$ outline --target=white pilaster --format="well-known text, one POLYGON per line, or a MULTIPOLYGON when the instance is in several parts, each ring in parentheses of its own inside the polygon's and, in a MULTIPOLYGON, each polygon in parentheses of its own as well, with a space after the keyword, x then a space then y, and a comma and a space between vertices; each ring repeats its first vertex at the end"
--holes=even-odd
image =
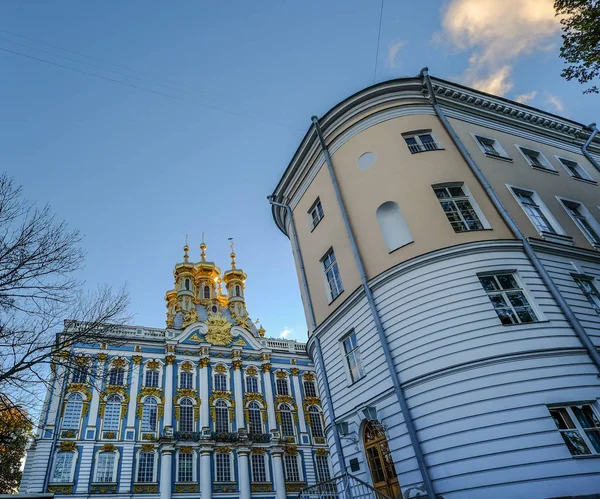
POLYGON ((172 405, 173 393, 173 364, 175 360, 175 355, 167 355, 165 359, 166 363, 166 370, 164 392, 165 396, 164 407, 164 428, 171 427, 173 426, 173 409, 172 405))
POLYGON ((276 495, 276 499, 286 499, 285 478, 283 466, 283 449, 279 448, 273 448, 271 451, 272 460, 274 477, 273 476, 276 495))
POLYGON ((133 430, 135 426, 135 422, 138 390, 139 384, 139 378, 141 366, 142 356, 134 355, 132 358, 134 363, 132 371, 132 377, 130 389, 130 397, 127 415, 127 430, 133 430))
POLYGON ((79 456, 80 463, 80 471, 76 483, 75 493, 80 494, 87 494, 91 478, 92 468, 92 463, 94 448, 93 442, 84 444, 79 456))
POLYGON ((241 373, 242 361, 240 360, 234 360, 232 364, 234 372, 234 380, 235 402, 235 411, 236 427, 239 431, 240 428, 245 428, 246 424, 244 418, 243 396, 242 379, 241 373))
POLYGON ((64 366, 60 364, 56 365, 56 372, 53 385, 53 391, 46 424, 46 428, 52 428, 59 425, 57 423, 61 408, 59 407, 60 403, 61 395, 65 386, 65 379, 66 371, 64 366))
POLYGON ((267 412, 268 424, 270 431, 276 430, 277 428, 275 415, 275 411, 272 387, 271 365, 267 363, 262 365, 264 386, 263 385, 266 400, 267 408, 267 412))
POLYGON ((291 370, 292 376, 292 380, 294 388, 295 397, 295 401, 298 408, 298 417, 299 421, 300 431, 303 434, 307 432, 306 422, 305 415, 303 407, 302 398, 302 394, 300 386, 299 378, 298 373, 299 375, 298 369, 294 368, 291 370))
POLYGON ((213 484, 211 473, 211 448, 200 448, 201 472, 200 478, 201 490, 201 499, 211 499, 212 495, 212 482, 213 484))
POLYGON ((200 369, 200 396, 201 400, 200 411, 200 426, 201 430, 206 427, 209 427, 209 398, 208 396, 209 390, 208 370, 209 358, 201 358, 199 363, 200 369))
MULTIPOLYGON (((98 360, 94 374, 94 379, 92 389, 92 398, 90 408, 87 428, 91 430, 96 430, 97 418, 98 418, 99 398, 105 372, 105 364, 106 358, 102 355, 98 360)), ((94 438, 96 438, 96 431, 94 434, 94 438)), ((84 434, 81 438, 85 438, 84 434)))
POLYGON ((131 487, 132 476, 134 472, 134 445, 132 443, 123 445, 123 451, 121 457, 122 460, 121 473, 118 490, 119 493, 130 493, 131 487))
POLYGON ((171 499, 172 481, 172 465, 173 447, 161 447, 161 469, 159 486, 160 488, 160 499, 171 499))
POLYGON ((249 470, 249 456, 250 448, 239 448, 237 451, 238 460, 239 476, 239 481, 240 499, 250 499, 251 495, 250 475, 249 470))
POLYGON ((43 489, 47 469, 52 463, 52 459, 50 454, 53 443, 49 440, 39 440, 36 444, 34 453, 32 457, 33 461, 30 476, 28 482, 28 493, 36 493, 45 492, 43 489))

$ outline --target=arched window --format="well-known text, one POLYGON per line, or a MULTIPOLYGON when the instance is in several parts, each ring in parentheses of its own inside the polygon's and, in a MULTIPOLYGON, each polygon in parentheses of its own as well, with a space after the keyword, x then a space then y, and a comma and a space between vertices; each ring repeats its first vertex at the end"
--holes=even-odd
POLYGON ((190 289, 190 281, 189 279, 185 279, 185 288, 188 292, 190 289))
POLYGON ((193 404, 191 400, 187 398, 183 398, 180 403, 179 431, 189 433, 193 431, 193 404))
POLYGON ((72 473, 75 454, 74 452, 58 452, 55 457, 54 471, 52 477, 52 482, 72 482, 72 473))
POLYGON ((101 483, 105 483, 116 482, 116 477, 114 476, 114 472, 116 456, 115 452, 100 452, 97 457, 97 462, 95 482, 101 483))
POLYGON ((78 429, 80 423, 81 415, 83 404, 83 400, 82 396, 78 393, 73 393, 69 398, 66 405, 63 420, 62 429, 78 429))
POLYGON ((247 375, 246 378, 246 392, 249 393, 258 393, 258 379, 256 376, 252 375, 247 375))
POLYGON ((294 432, 294 426, 292 414, 290 406, 287 404, 281 404, 279 409, 281 418, 281 426, 282 436, 287 437, 293 437, 295 433, 294 432))
POLYGON ((110 385, 115 385, 122 386, 124 382, 124 369, 119 367, 114 367, 110 369, 108 383, 110 385))
POLYGON ((143 401, 142 424, 142 431, 152 432, 156 430, 157 422, 157 400, 153 397, 148 397, 143 401))
POLYGON ((236 285, 235 288, 235 296, 237 297, 241 296, 241 289, 239 285, 236 285))
POLYGON ((214 376, 214 389, 217 391, 227 391, 227 376, 223 374, 216 373, 214 376))
POLYGON ((376 217, 389 253, 413 241, 410 231, 404 219, 397 203, 389 201, 379 206, 376 211, 376 217))
POLYGON ((210 287, 206 285, 205 287, 204 285, 204 297, 205 299, 209 299, 210 297, 210 287))
POLYGON ((190 372, 182 371, 180 374, 180 388, 185 389, 192 389, 193 387, 193 374, 190 372))
POLYGON ((139 455, 139 461, 137 477, 138 482, 154 482, 155 452, 141 452, 139 455))
POLYGON ((254 434, 263 434, 263 429, 262 420, 260 406, 257 402, 253 401, 248 404, 249 428, 249 433, 254 434))
POLYGON ((119 429, 119 427, 121 416, 121 400, 118 395, 110 395, 107 400, 104 412, 103 426, 103 430, 110 430, 115 431, 119 429))
POLYGON ((306 380, 303 382, 304 386, 305 396, 308 397, 317 397, 317 394, 315 384, 313 381, 306 381, 306 380))
POLYGON ((276 381, 276 386, 277 394, 280 395, 289 395, 289 388, 287 378, 277 378, 276 381))
POLYGON ((156 369, 146 369, 145 382, 145 386, 157 388, 159 385, 159 371, 156 369))
POLYGON ((215 431, 218 433, 229 433, 229 424, 228 407, 226 402, 222 400, 215 401, 215 431))
POLYGON ((308 410, 309 416, 310 425, 313 438, 317 438, 324 437, 321 415, 318 409, 314 406, 310 406, 308 410))

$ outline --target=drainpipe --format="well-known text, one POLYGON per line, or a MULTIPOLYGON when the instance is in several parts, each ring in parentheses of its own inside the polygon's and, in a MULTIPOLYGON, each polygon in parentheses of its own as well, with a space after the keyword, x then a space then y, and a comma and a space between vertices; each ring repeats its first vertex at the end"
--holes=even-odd
POLYGON ((581 148, 581 150, 585 156, 594 166, 600 172, 600 166, 596 160, 592 156, 588 151, 587 148, 595 138, 599 131, 596 126, 596 123, 592 123, 586 128, 593 131, 585 143, 581 148))
MULTIPOLYGON (((271 205, 281 207, 287 210, 290 221, 292 236, 291 240, 292 244, 300 270, 301 279, 304 290, 304 294, 311 324, 312 331, 314 332, 316 328, 316 321, 310 293, 308 285, 304 263, 299 244, 293 212, 289 205, 274 200, 276 196, 266 196, 271 205)), ((319 339, 313 335, 317 355, 316 356, 321 369, 326 406, 330 414, 331 425, 337 454, 339 456, 341 473, 346 473, 346 464, 342 446, 335 422, 335 415, 326 371, 319 339)))
POLYGON ((400 382, 387 340, 386 334, 378 312, 372 292, 369 286, 365 270, 350 223, 333 167, 331 157, 323 136, 317 116, 313 116, 312 119, 326 162, 336 196, 342 215, 349 240, 360 276, 363 290, 364 290, 377 331, 388 369, 391 374, 394 390, 404 417, 408 433, 423 480, 426 491, 429 499, 436 499, 433 486, 412 418, 403 389, 400 382))
MULTIPOLYGON (((437 101, 428 72, 428 68, 423 68, 419 75, 423 80, 428 90, 430 101, 439 119, 475 176, 488 195, 494 206, 517 239, 523 244, 524 250, 529 259, 553 297, 591 359, 600 374, 600 355, 597 349, 581 325, 579 321, 557 287, 528 240, 508 212, 484 175, 475 162, 448 120, 437 101)), ((585 145, 593 139, 594 133, 585 145)))

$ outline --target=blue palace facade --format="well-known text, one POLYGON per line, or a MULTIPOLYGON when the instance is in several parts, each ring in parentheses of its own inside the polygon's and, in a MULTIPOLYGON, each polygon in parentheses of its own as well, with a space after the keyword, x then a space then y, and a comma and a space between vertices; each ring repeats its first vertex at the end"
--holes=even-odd
MULTIPOLYGON (((231 256, 231 268, 222 273, 215 263, 206 260, 206 245, 202 243, 200 262, 190 263, 186 244, 184 260, 174 268, 175 286, 166 294, 167 328, 119 327, 118 343, 78 344, 72 369, 58 363, 53 370, 54 381, 43 408, 40 431, 28 451, 20 494, 50 493, 81 497, 102 494, 114 497, 206 498, 217 497, 282 499, 295 496, 303 487, 330 478, 331 468, 315 371, 304 344, 289 340, 265 338, 265 330, 249 319, 244 297, 246 274, 236 267, 234 252, 231 256)), ((66 322, 64 334, 69 334, 78 324, 66 322)))

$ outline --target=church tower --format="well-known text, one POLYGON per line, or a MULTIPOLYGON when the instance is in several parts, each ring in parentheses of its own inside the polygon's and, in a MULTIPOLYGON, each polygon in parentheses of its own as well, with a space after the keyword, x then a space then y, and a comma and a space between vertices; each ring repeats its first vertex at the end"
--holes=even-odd
POLYGON ((236 255, 233 249, 233 243, 231 244, 232 250, 230 255, 231 261, 231 269, 225 271, 223 278, 227 290, 228 304, 232 316, 238 316, 243 317, 248 314, 246 310, 244 294, 245 282, 247 276, 242 269, 236 268, 236 255))

